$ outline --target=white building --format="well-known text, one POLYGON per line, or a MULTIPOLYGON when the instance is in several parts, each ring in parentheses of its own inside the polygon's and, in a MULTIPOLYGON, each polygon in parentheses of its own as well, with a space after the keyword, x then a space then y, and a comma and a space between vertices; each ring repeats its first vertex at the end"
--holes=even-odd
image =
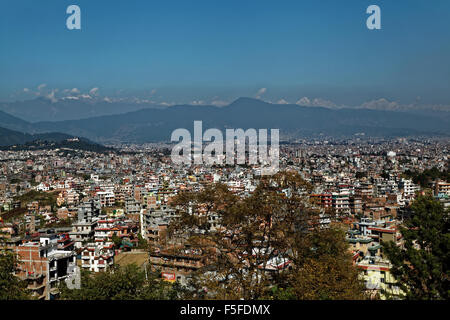
POLYGON ((114 264, 114 244, 111 242, 109 242, 104 244, 90 243, 86 246, 82 248, 81 252, 82 268, 86 269, 93 272, 101 272, 106 270, 114 264))

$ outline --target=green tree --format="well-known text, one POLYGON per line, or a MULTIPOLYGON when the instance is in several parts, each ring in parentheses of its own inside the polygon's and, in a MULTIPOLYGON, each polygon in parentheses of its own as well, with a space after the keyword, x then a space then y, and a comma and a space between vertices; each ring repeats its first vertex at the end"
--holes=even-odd
POLYGON ((148 249, 149 246, 147 240, 143 238, 141 234, 138 234, 138 244, 137 248, 142 249, 148 249))
POLYGON ((14 273, 17 269, 18 265, 18 261, 14 254, 6 252, 0 252, 0 300, 22 300, 31 299, 27 286, 26 282, 19 279, 14 273))
POLYGON ((122 243, 122 239, 114 233, 112 237, 112 241, 117 249, 118 248, 119 248, 122 243))
POLYGON ((307 198, 312 187, 296 173, 282 172, 272 176, 262 178, 257 188, 250 197, 241 198, 229 191, 226 186, 222 184, 207 186, 200 192, 182 192, 174 200, 180 218, 170 225, 168 234, 173 244, 173 251, 182 243, 201 252, 204 267, 192 275, 190 298, 239 299, 308 299, 355 299, 362 298, 363 287, 359 284, 357 271, 352 265, 345 239, 344 233, 335 229, 321 231, 318 214, 307 198), (291 262, 290 268, 273 268, 273 263, 280 265, 291 262), (306 284, 298 284, 298 277, 302 277, 306 284), (214 222, 218 223, 212 228, 214 222))
POLYGON ((398 246, 391 242, 383 244, 383 250, 393 265, 392 271, 399 284, 400 287, 404 293, 404 298, 421 300, 446 299, 450 298, 450 277, 449 273, 450 253, 450 229, 448 211, 445 211, 443 205, 434 199, 429 195, 425 196, 419 196, 414 202, 411 207, 413 214, 410 220, 405 223, 405 226, 400 228, 404 241, 403 246, 398 246))
POLYGON ((284 286, 280 286, 281 290, 275 292, 275 298, 285 299, 318 300, 358 300, 367 298, 364 293, 365 287, 363 283, 359 278, 359 272, 352 262, 348 244, 345 238, 344 228, 337 224, 324 229, 319 227, 303 236, 303 238, 295 249, 297 253, 295 263, 292 271, 286 274, 284 286))
POLYGON ((388 171, 383 171, 380 176, 385 179, 387 179, 385 180, 389 179, 390 176, 388 171))
POLYGON ((366 177, 367 177, 367 172, 356 172, 355 177, 356 179, 360 179, 366 177))
POLYGON ((81 289, 68 289, 64 282, 60 286, 60 299, 67 300, 156 300, 177 299, 178 295, 179 285, 169 283, 161 279, 158 273, 140 268, 134 264, 123 267, 115 266, 110 270, 95 274, 88 271, 82 270, 81 279, 81 289))

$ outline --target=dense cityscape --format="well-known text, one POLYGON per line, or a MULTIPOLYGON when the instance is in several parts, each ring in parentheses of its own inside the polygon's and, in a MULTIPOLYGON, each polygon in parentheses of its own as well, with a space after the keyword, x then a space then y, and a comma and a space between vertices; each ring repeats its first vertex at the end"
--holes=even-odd
POLYGON ((353 0, 166 1, 18 0, 5 2, 0 13, 0 310, 25 318, 65 316, 104 318, 135 317, 178 319, 270 319, 308 317, 308 307, 316 318, 329 312, 334 319, 341 310, 343 316, 404 318, 407 312, 436 312, 450 297, 450 0, 369 1, 353 0))
MULTIPOLYGON (((188 192, 198 193, 214 185, 223 184, 234 195, 243 199, 250 197, 263 179, 259 167, 247 165, 237 166, 173 165, 170 156, 171 144, 157 144, 117 146, 112 150, 101 153, 65 148, 61 149, 0 151, 0 224, 2 249, 16 253, 20 262, 16 276, 26 282, 31 299, 56 299, 60 297, 61 284, 79 283, 81 275, 80 270, 86 270, 93 274, 106 272, 135 263, 139 267, 157 273, 161 281, 189 288, 191 279, 197 272, 211 269, 205 251, 187 243, 185 238, 170 238, 169 228, 180 216, 180 206, 174 199, 180 194, 188 192)), ((429 194, 445 208, 450 206, 449 160, 448 153, 450 146, 447 139, 413 138, 381 139, 364 139, 358 138, 340 141, 306 140, 280 145, 280 172, 296 173, 311 186, 306 195, 309 208, 319 211, 321 229, 337 223, 345 229, 345 239, 351 263, 364 285, 367 298, 401 297, 402 292, 391 270, 392 264, 383 252, 383 244, 390 241, 401 247, 404 240, 399 228, 411 215, 411 205, 418 196, 429 194)), ((280 254, 269 256, 261 271, 267 275, 279 274, 292 268, 293 261, 280 254)), ((208 215, 207 230, 213 231, 223 228, 219 214, 208 215)), ((191 207, 191 214, 197 216, 205 214, 201 208, 195 213, 191 207)))

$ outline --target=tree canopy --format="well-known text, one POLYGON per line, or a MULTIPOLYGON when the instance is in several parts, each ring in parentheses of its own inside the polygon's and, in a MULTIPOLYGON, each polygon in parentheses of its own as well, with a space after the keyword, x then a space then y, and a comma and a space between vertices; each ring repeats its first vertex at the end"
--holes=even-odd
POLYGON ((449 299, 450 295, 450 276, 449 271, 450 255, 449 251, 450 249, 449 212, 445 211, 443 205, 439 202, 435 200, 429 195, 425 196, 419 196, 414 202, 411 207, 413 213, 411 219, 405 222, 405 226, 400 228, 404 243, 401 247, 389 242, 384 244, 383 250, 393 265, 392 271, 398 282, 400 287, 404 293, 404 298, 409 299, 449 299))
POLYGON ((26 282, 19 279, 14 273, 17 269, 18 263, 16 256, 12 253, 8 252, 0 252, 0 300, 22 300, 31 299, 27 286, 26 282))
POLYGON ((169 300, 173 300, 178 298, 179 285, 169 283, 160 278, 159 274, 145 269, 140 268, 134 264, 121 267, 117 265, 107 271, 94 274, 88 271, 82 270, 81 277, 81 289, 68 289, 64 283, 61 283, 60 288, 61 293, 60 298, 64 300, 169 300))
POLYGON ((283 172, 269 177, 264 177, 254 192, 248 197, 239 197, 228 190, 226 186, 219 184, 206 186, 204 190, 197 192, 184 192, 178 195, 174 202, 178 209, 179 219, 170 225, 169 239, 175 239, 172 244, 174 249, 181 243, 201 251, 203 256, 204 268, 193 274, 190 286, 190 298, 235 299, 363 299, 364 288, 358 278, 358 272, 352 264, 344 234, 338 226, 322 227, 320 213, 310 203, 307 196, 312 187, 296 173, 283 172))

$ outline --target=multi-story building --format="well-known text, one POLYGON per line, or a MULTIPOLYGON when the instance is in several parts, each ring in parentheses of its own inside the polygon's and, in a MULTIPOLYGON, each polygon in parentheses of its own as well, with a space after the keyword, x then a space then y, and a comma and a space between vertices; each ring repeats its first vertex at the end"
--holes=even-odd
POLYGON ((83 244, 93 239, 97 222, 95 221, 77 221, 79 222, 72 223, 72 230, 69 234, 70 238, 74 241, 75 248, 80 248, 84 245, 83 244))
POLYGON ((338 193, 332 193, 332 206, 334 210, 338 213, 341 213, 346 214, 350 213, 350 201, 349 192, 342 191, 338 193))
POLYGON ((361 183, 361 184, 355 187, 355 196, 357 196, 359 198, 368 198, 372 197, 374 193, 372 184, 368 183, 361 183))
POLYGON ((392 265, 389 261, 378 256, 372 255, 368 255, 361 261, 356 264, 357 268, 361 271, 360 277, 365 283, 367 291, 374 297, 379 294, 381 299, 385 299, 387 295, 398 296, 402 293, 398 286, 394 277, 391 272, 392 265))
POLYGON ((59 237, 53 234, 40 237, 39 241, 34 241, 26 242, 14 248, 19 258, 19 271, 15 274, 20 278, 27 281, 28 287, 31 291, 33 296, 39 299, 51 299, 59 294, 58 287, 60 282, 63 281, 75 271, 76 265, 76 256, 75 251, 59 249, 58 244, 59 237))
POLYGON ((157 249, 150 252, 150 259, 149 259, 152 269, 160 271, 168 277, 170 277, 178 281, 183 284, 185 284, 190 274, 203 266, 202 259, 202 254, 200 250, 186 248, 178 249, 169 249, 161 250, 157 249))
POLYGON ((78 221, 84 221, 89 222, 96 221, 98 218, 101 209, 99 201, 93 199, 89 201, 87 201, 79 205, 78 210, 78 221))
POLYGON ((403 194, 405 198, 414 198, 416 192, 420 190, 420 187, 416 185, 412 182, 412 180, 402 178, 399 184, 399 189, 402 190, 403 190, 403 194))
POLYGON ((349 203, 350 213, 353 215, 361 215, 363 212, 363 202, 361 198, 355 196, 351 196, 349 199, 349 203))
POLYGON ((318 205, 324 208, 331 208, 332 206, 332 195, 328 193, 315 193, 310 196, 312 201, 317 205, 318 205))
POLYGON ((94 272, 101 272, 106 270, 111 267, 114 263, 114 244, 111 242, 107 242, 102 244, 96 243, 90 243, 85 246, 81 249, 81 267, 87 270, 94 272))
POLYGON ((126 198, 125 203, 125 213, 128 215, 135 215, 140 213, 141 209, 141 203, 133 198, 129 197, 131 198, 126 198))
POLYGON ((436 181, 434 184, 434 192, 435 196, 441 196, 443 195, 450 196, 450 183, 442 181, 436 181))
POLYGON ((99 199, 101 207, 109 207, 114 206, 115 202, 115 197, 114 192, 110 191, 100 191, 96 194, 99 199))

